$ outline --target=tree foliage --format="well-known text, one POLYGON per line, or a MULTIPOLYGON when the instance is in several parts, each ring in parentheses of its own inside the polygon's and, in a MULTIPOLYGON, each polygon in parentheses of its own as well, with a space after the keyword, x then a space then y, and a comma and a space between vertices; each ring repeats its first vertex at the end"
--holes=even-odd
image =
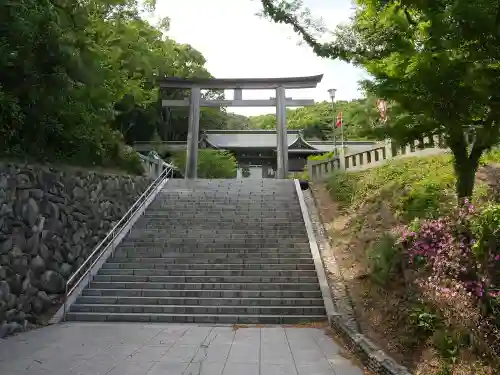
MULTIPOLYGON (((289 129, 303 129, 305 138, 310 139, 326 140, 332 139, 334 135, 340 136, 340 129, 335 126, 337 114, 341 111, 343 117, 344 135, 346 139, 362 139, 373 133, 367 130, 371 129, 373 123, 378 117, 378 113, 375 107, 375 98, 367 98, 348 101, 337 101, 332 108, 332 102, 322 102, 311 106, 287 110, 287 125, 289 129)), ((265 114, 267 115, 253 116, 249 118, 251 128, 264 129, 276 129, 276 116, 273 114, 265 114)))
POLYGON ((309 18, 304 19, 300 1, 276 0, 261 0, 264 14, 276 22, 289 24, 300 34, 319 56, 350 61, 363 67, 371 74, 372 79, 363 83, 366 90, 377 97, 387 99, 392 105, 389 114, 391 121, 379 125, 376 130, 403 142, 415 139, 425 134, 443 133, 454 156, 454 167, 457 178, 457 193, 459 197, 471 196, 474 184, 474 177, 482 153, 497 143, 499 138, 500 96, 497 88, 500 82, 500 9, 498 1, 488 0, 471 1, 467 0, 356 0, 356 11, 351 23, 337 28, 332 42, 322 43, 316 37, 309 18), (475 128, 475 141, 468 145, 466 135, 470 126, 475 128))
MULTIPOLYGON (((131 153, 122 151, 123 141, 149 140, 157 133, 165 140, 185 136, 187 125, 187 109, 174 114, 161 109, 161 98, 183 98, 187 93, 178 91, 159 92, 157 79, 166 76, 195 77, 209 77, 202 54, 190 46, 177 43, 166 36, 168 29, 168 19, 161 20, 154 26, 140 15, 155 8, 155 1, 117 0, 20 0, 15 2, 3 1, 0 5, 0 152, 4 155, 28 157, 40 160, 62 160, 85 164, 116 164, 122 157, 133 157, 131 153)), ((202 113, 201 124, 213 127, 223 124, 220 110, 208 109, 202 113)), ((220 96, 217 91, 206 94, 220 96)))
MULTIPOLYGON (((218 179, 231 178, 235 178, 237 174, 237 161, 233 154, 227 151, 210 149, 201 149, 198 153, 198 161, 197 168, 198 178, 213 178, 218 179)), ((183 172, 186 164, 186 152, 179 152, 173 156, 173 163, 183 172)))

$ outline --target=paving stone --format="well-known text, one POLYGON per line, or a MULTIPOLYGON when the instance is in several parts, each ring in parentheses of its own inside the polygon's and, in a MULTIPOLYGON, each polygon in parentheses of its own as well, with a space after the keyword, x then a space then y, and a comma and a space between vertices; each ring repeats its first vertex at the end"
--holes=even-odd
POLYGON ((232 375, 236 374, 241 375, 259 375, 259 363, 231 363, 227 362, 223 372, 223 375, 232 375))
POLYGON ((190 362, 158 362, 153 364, 152 368, 148 371, 147 375, 183 375, 185 370, 189 366, 190 362))
POLYGON ((326 360, 324 361, 318 361, 305 364, 297 364, 297 371, 298 375, 337 375, 326 360))
POLYGON ((260 375, 297 375, 297 371, 295 366, 293 362, 291 363, 288 362, 284 364, 278 364, 262 363, 260 369, 260 375))
POLYGON ((221 375, 225 365, 225 361, 219 362, 209 362, 202 361, 198 362, 191 362, 182 375, 221 375))
POLYGON ((121 363, 108 372, 107 375, 146 375, 149 371, 154 365, 156 363, 150 361, 142 362, 125 361, 121 363))

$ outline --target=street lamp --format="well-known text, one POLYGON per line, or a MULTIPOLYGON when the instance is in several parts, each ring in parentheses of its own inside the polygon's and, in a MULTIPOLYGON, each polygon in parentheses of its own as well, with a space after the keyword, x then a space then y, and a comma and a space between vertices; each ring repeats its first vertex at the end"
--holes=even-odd
POLYGON ((331 99, 332 105, 332 127, 334 142, 334 152, 336 158, 337 156, 336 135, 336 126, 335 119, 336 121, 335 114, 335 95, 337 90, 333 88, 328 90, 328 93, 331 99))

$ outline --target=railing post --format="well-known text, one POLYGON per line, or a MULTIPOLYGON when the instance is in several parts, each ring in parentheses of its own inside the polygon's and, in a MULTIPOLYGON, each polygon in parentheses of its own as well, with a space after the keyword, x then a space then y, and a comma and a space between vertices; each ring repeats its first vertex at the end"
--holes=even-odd
POLYGON ((394 155, 393 154, 393 149, 392 140, 390 139, 386 139, 385 142, 385 159, 392 159, 394 155))
POLYGON ((314 181, 315 177, 313 171, 313 165, 311 160, 307 160, 307 168, 308 172, 309 180, 314 181))
POLYGON ((341 152, 338 157, 339 159, 339 170, 341 171, 345 171, 346 169, 346 155, 345 157, 344 152, 341 152))

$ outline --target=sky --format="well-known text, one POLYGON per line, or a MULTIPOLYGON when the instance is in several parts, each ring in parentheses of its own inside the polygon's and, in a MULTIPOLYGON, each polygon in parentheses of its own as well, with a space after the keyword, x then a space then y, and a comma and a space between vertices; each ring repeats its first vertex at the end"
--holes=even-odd
MULTIPOLYGON (((156 17, 170 17, 170 29, 168 36, 178 42, 190 44, 204 55, 208 71, 216 78, 268 78, 303 76, 323 74, 323 79, 316 89, 287 90, 286 96, 296 99, 313 99, 317 101, 330 100, 327 91, 331 88, 337 88, 336 100, 350 100, 361 96, 358 87, 358 81, 367 76, 362 70, 344 62, 318 58, 306 44, 300 45, 300 39, 289 26, 275 24, 256 15, 260 8, 260 0, 157 0, 156 17)), ((314 16, 322 17, 327 27, 332 30, 338 23, 347 23, 353 10, 350 0, 304 0, 305 5, 310 8, 314 16)), ((228 111, 248 116, 275 112, 274 108, 231 107, 228 111)), ((243 99, 266 99, 275 95, 273 91, 248 90, 243 92, 243 99)), ((227 91, 226 98, 231 99, 233 94, 227 91)))

